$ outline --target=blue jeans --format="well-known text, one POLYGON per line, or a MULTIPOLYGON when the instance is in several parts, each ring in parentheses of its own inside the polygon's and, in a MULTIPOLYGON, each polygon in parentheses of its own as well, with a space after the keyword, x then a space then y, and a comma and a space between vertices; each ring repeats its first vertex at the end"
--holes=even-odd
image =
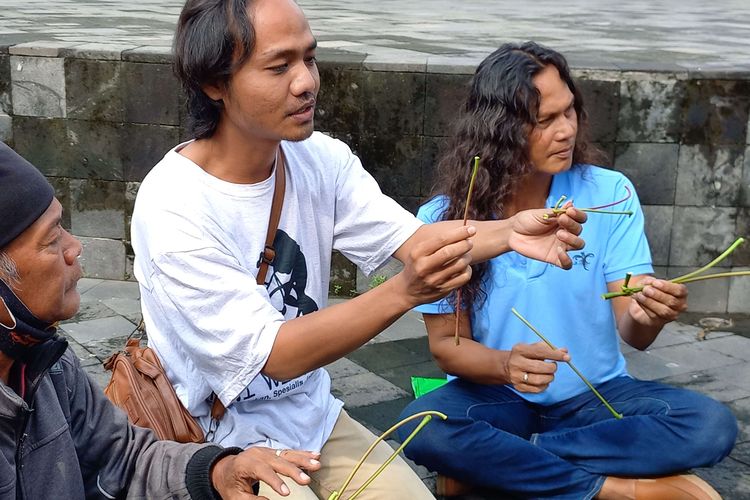
MULTIPOLYGON (((596 387, 624 418, 617 421, 591 391, 550 406, 529 403, 505 386, 480 385, 456 379, 410 403, 401 414, 402 418, 424 410, 436 410, 447 414, 448 420, 433 419, 405 449, 406 456, 436 472, 477 485, 524 497, 541 498, 590 499, 597 495, 607 475, 640 477, 662 475, 718 463, 731 451, 738 433, 737 420, 724 405, 704 395, 654 382, 619 377, 596 387)), ((402 440, 416 427, 414 422, 398 430, 402 440)))

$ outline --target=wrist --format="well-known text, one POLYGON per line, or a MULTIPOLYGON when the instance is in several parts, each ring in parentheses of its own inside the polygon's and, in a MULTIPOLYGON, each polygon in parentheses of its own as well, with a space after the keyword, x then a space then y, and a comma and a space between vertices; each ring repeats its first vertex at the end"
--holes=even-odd
POLYGON ((186 470, 186 485, 191 498, 196 499, 214 499, 221 498, 216 491, 215 486, 220 480, 222 470, 226 463, 222 464, 217 472, 216 467, 222 459, 230 455, 235 455, 241 452, 242 448, 224 448, 217 446, 207 446, 200 449, 193 455, 188 463, 186 470))

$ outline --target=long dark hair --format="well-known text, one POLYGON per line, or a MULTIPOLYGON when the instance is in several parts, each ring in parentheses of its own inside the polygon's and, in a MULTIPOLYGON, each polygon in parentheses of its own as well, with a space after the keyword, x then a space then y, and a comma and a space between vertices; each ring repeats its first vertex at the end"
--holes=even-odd
POLYGON ((211 137, 217 128, 223 106, 222 102, 211 99, 202 89, 207 85, 226 85, 235 69, 245 62, 252 52, 255 40, 254 28, 246 10, 253 0, 188 0, 182 10, 178 22, 174 40, 174 71, 186 92, 189 117, 188 129, 196 139, 211 137))
MULTIPOLYGON (((537 123, 540 95, 532 80, 545 66, 554 65, 574 96, 574 107, 577 114, 578 130, 572 161, 574 165, 600 159, 600 155, 589 143, 586 136, 587 117, 580 92, 573 81, 566 59, 558 52, 533 42, 527 42, 522 44, 506 43, 481 62, 471 81, 469 95, 457 120, 445 154, 439 159, 434 193, 447 196, 449 204, 442 216, 443 220, 463 219, 474 155, 480 156, 481 160, 468 213, 472 220, 493 220, 505 218, 504 207, 511 199, 521 179, 534 170, 530 160, 528 139, 530 132, 537 123)), ((462 292, 462 307, 471 308, 475 301, 483 301, 486 296, 483 280, 489 263, 473 264, 473 276, 462 292)))

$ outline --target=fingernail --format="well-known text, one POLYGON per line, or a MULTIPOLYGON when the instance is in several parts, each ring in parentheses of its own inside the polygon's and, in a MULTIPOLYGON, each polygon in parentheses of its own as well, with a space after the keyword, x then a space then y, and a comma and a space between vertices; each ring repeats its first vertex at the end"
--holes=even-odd
POLYGON ((286 484, 282 484, 280 489, 283 495, 289 495, 290 493, 290 491, 286 484))
POLYGON ((311 478, 306 473, 302 472, 300 474, 300 478, 303 480, 308 480, 311 478))
POLYGON ((310 463, 313 465, 318 465, 321 463, 318 460, 312 459, 311 458, 310 463))
POLYGON ((476 228, 473 226, 468 226, 467 230, 470 235, 474 235, 476 232, 476 228))

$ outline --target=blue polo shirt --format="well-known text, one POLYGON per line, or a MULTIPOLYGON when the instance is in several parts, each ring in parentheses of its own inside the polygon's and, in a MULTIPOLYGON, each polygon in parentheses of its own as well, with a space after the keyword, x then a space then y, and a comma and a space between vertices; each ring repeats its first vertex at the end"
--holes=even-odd
MULTIPOLYGON (((534 343, 541 340, 510 312, 513 306, 557 347, 567 347, 573 363, 594 385, 628 373, 620 348, 611 304, 599 296, 607 291, 607 283, 625 278, 626 271, 635 275, 652 273, 651 256, 644 230, 644 218, 633 184, 621 173, 590 165, 577 165, 569 170, 554 176, 546 205, 551 208, 563 194, 578 207, 596 207, 627 197, 626 185, 633 194, 628 200, 608 209, 634 211, 632 216, 589 213, 581 235, 586 244, 584 249, 570 252, 574 268, 566 271, 552 265, 529 259, 515 252, 509 252, 492 259, 485 279, 486 301, 471 312, 472 333, 475 340, 493 349, 510 350, 516 343, 534 343)), ((539 394, 519 393, 524 399, 541 404, 552 404, 585 392, 588 388, 566 363, 560 363, 554 380, 546 390, 539 394)), ((432 199, 420 208, 418 217, 425 222, 439 221, 446 207, 447 197, 440 196, 432 199)), ((415 308, 420 312, 430 314, 453 313, 454 307, 447 299, 415 308)))

